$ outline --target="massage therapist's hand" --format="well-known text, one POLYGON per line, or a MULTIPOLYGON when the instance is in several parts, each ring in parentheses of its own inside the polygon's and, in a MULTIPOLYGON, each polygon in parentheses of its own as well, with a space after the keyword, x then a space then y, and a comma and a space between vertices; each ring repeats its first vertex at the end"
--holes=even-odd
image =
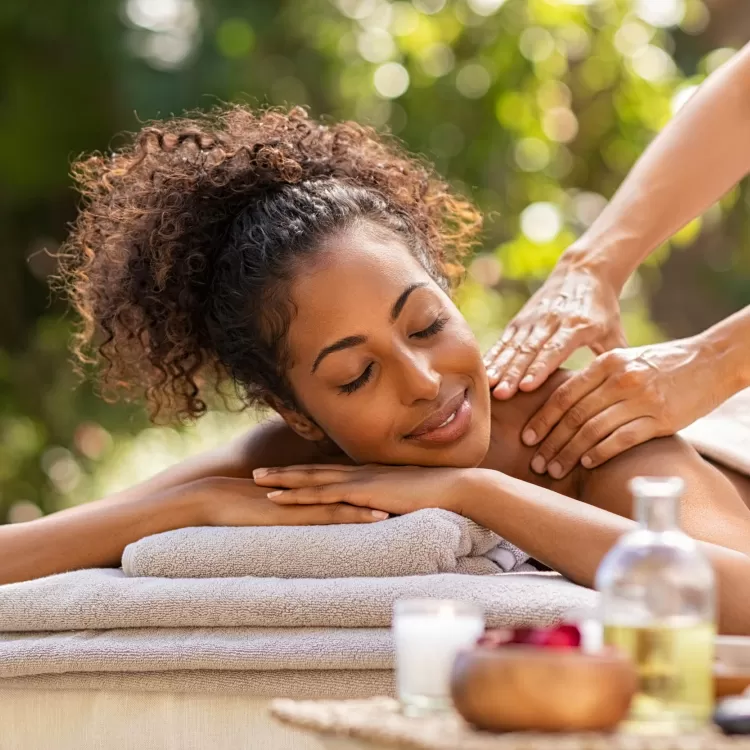
POLYGON ((603 273, 598 273, 575 261, 573 251, 567 251, 541 288, 534 294, 506 328, 502 338, 485 356, 485 363, 488 368, 489 383, 497 399, 509 399, 519 388, 523 391, 534 391, 577 349, 586 346, 598 354, 627 344, 621 327, 618 291, 603 273))
POLYGON ((634 446, 656 437, 671 435, 706 414, 722 402, 722 377, 716 358, 710 355, 700 337, 629 349, 620 349, 603 354, 556 389, 526 425, 522 433, 522 441, 528 445, 540 444, 531 462, 532 469, 538 473, 546 471, 554 478, 565 476, 580 461, 585 468, 593 468, 634 446))
POLYGON ((352 466, 320 465, 304 465, 281 468, 258 469, 254 473, 255 482, 270 489, 269 497, 281 506, 340 503, 370 508, 398 515, 426 508, 441 508, 461 514, 464 501, 472 495, 472 481, 482 469, 428 468, 407 466, 401 467, 377 465, 352 466))
POLYGON ((194 482, 189 485, 175 488, 172 493, 188 496, 197 509, 196 525, 225 526, 269 526, 292 525, 296 526, 311 525, 370 523, 387 518, 387 513, 340 503, 310 504, 303 506, 282 506, 267 498, 268 490, 249 479, 222 477, 212 477, 194 482))

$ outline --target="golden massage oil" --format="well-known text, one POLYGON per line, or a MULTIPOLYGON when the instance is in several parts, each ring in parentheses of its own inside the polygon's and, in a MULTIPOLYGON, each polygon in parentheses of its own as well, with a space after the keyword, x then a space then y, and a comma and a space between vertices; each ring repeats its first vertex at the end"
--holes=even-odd
POLYGON ((601 610, 604 644, 618 648, 632 660, 637 670, 639 685, 624 730, 645 733, 679 733, 698 730, 709 722, 713 709, 713 663, 715 632, 715 586, 713 570, 695 542, 678 528, 678 510, 684 482, 677 478, 652 478, 639 477, 630 482, 637 508, 638 528, 622 537, 604 558, 597 573, 596 586, 601 593, 601 610))
POLYGON ((715 631, 711 624, 699 623, 668 626, 646 627, 604 626, 604 643, 616 647, 629 656, 636 666, 639 684, 639 690, 631 706, 628 728, 679 731, 706 724, 713 713, 713 683, 712 666, 715 631))

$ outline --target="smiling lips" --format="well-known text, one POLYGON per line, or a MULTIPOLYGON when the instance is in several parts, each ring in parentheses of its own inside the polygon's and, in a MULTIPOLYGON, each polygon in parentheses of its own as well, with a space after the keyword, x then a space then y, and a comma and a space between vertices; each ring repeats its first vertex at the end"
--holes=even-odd
POLYGON ((420 442, 444 444, 454 442, 465 435, 471 423, 471 407, 468 397, 468 391, 464 390, 451 399, 442 407, 425 420, 413 431, 406 436, 407 439, 420 442))

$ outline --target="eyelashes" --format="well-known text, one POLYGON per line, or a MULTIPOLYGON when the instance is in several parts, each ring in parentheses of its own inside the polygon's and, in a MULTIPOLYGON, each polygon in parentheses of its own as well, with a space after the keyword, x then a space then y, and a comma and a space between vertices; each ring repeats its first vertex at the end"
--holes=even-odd
POLYGON ((373 364, 371 363, 358 378, 351 382, 339 387, 339 390, 343 393, 350 394, 359 389, 369 381, 372 375, 373 364))
MULTIPOLYGON (((339 387, 339 391, 345 394, 349 394, 353 393, 365 385, 372 378, 373 365, 371 362, 360 376, 352 381, 339 387)), ((444 329, 448 321, 448 317, 438 317, 431 325, 424 329, 410 335, 410 338, 421 339, 426 339, 439 333, 444 329)))
POLYGON ((411 334, 411 338, 423 339, 435 335, 444 329, 448 321, 448 319, 444 317, 439 317, 429 326, 421 331, 411 334))

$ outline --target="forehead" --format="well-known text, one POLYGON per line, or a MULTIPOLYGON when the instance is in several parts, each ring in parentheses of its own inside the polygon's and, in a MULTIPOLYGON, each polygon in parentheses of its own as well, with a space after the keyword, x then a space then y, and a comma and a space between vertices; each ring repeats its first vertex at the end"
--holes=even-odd
POLYGON ((326 241, 312 263, 303 267, 291 285, 291 295, 296 309, 289 333, 289 342, 295 362, 314 351, 314 357, 321 347, 343 337, 366 332, 373 325, 388 324, 390 308, 406 287, 415 282, 431 281, 430 276, 412 255, 402 240, 394 235, 374 233, 361 226, 342 233, 326 241))

